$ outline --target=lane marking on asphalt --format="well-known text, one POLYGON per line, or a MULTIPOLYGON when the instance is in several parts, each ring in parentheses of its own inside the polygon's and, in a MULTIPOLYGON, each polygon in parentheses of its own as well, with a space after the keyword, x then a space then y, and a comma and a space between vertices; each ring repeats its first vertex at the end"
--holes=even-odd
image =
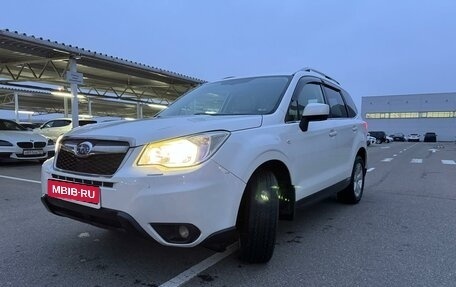
POLYGON ((397 155, 398 154, 394 154, 393 157, 396 157, 397 155))
POLYGON ((238 243, 235 243, 227 247, 226 251, 221 253, 217 253, 209 257, 197 264, 193 266, 166 282, 160 285, 159 287, 177 287, 182 285, 197 276, 198 274, 214 265, 226 257, 230 255, 238 249, 238 243))
POLYGON ((412 163, 421 164, 423 161, 423 159, 412 159, 410 163, 412 163))
POLYGON ((407 149, 409 149, 419 144, 419 142, 416 142, 416 143, 408 147, 407 149))
POLYGON ((366 170, 368 171, 366 172, 371 172, 376 169, 374 168, 370 168, 366 170))
POLYGON ((456 162, 453 160, 441 160, 442 164, 451 165, 456 165, 456 162))
POLYGON ((392 158, 386 158, 381 161, 383 162, 390 162, 394 159, 392 158))
POLYGON ((34 183, 41 184, 41 181, 32 180, 20 178, 7 176, 1 175, 0 174, 0 178, 4 178, 12 180, 21 181, 34 183))

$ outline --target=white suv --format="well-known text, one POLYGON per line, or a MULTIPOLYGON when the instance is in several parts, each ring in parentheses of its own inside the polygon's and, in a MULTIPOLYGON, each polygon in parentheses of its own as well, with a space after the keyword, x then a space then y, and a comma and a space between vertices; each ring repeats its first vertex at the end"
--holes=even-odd
POLYGON ((204 84, 183 96, 154 118, 128 122, 102 123, 90 128, 83 127, 65 134, 58 142, 56 156, 44 163, 42 170, 42 201, 50 212, 102 227, 139 231, 164 245, 180 247, 191 247, 201 244, 221 251, 229 241, 239 237, 241 259, 250 262, 267 262, 273 254, 278 219, 292 219, 297 201, 303 201, 323 192, 337 192, 339 200, 354 204, 362 198, 366 168, 366 125, 360 118, 350 97, 335 80, 313 69, 306 68, 290 75, 226 79, 218 82, 204 84))

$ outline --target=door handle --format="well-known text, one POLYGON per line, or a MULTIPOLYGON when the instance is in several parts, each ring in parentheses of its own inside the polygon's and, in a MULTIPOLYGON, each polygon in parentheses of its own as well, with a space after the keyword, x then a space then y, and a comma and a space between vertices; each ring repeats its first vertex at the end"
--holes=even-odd
POLYGON ((332 129, 333 130, 330 130, 329 136, 332 137, 336 136, 337 135, 337 131, 336 131, 332 129))
POLYGON ((354 132, 358 131, 358 127, 357 126, 353 126, 352 129, 353 133, 354 132))

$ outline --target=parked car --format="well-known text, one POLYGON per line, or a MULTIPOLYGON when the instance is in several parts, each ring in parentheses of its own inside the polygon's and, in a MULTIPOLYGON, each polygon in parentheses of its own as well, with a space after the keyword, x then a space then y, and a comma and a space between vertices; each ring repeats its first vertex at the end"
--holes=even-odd
POLYGON ((367 146, 371 146, 370 145, 375 143, 376 142, 376 138, 370 135, 370 133, 367 134, 366 142, 367 146))
POLYGON ((386 133, 383 131, 370 131, 369 134, 374 137, 376 138, 376 143, 379 144, 386 142, 387 142, 386 133))
POLYGON ((44 163, 42 170, 42 202, 52 213, 99 226, 130 230, 134 229, 164 245, 179 247, 191 247, 202 244, 220 251, 237 237, 240 241, 240 256, 242 260, 253 263, 268 262, 274 251, 278 218, 292 220, 297 203, 328 191, 337 191, 337 197, 343 202, 355 204, 360 201, 363 193, 367 156, 366 143, 367 125, 361 118, 351 97, 338 83, 323 73, 307 68, 292 74, 230 79, 204 84, 190 91, 152 119, 99 123, 96 129, 85 126, 66 133, 58 142, 56 157, 44 163))
MULTIPOLYGON (((41 126, 39 128, 35 128, 33 131, 40 134, 52 139, 55 141, 61 135, 71 130, 72 126, 72 118, 56 118, 58 119, 53 119, 46 122, 41 126)), ((79 119, 79 126, 83 126, 89 124, 97 123, 97 121, 92 119, 79 119)))
POLYGON ((437 136, 435 132, 426 132, 424 135, 424 140, 422 141, 427 142, 436 142, 437 140, 437 136))
POLYGON ((393 140, 396 141, 405 142, 406 140, 406 138, 404 134, 402 133, 395 133, 393 136, 393 140))
POLYGON ((386 143, 389 143, 394 141, 393 137, 392 137, 388 135, 386 137, 386 143))
POLYGON ((43 161, 54 155, 54 142, 50 139, 38 134, 29 131, 20 125, 13 121, 4 119, 0 119, 0 161, 5 159, 12 160, 36 160, 43 161))
POLYGON ((413 133, 409 135, 407 139, 408 139, 409 142, 419 142, 420 140, 420 135, 415 133, 413 133))

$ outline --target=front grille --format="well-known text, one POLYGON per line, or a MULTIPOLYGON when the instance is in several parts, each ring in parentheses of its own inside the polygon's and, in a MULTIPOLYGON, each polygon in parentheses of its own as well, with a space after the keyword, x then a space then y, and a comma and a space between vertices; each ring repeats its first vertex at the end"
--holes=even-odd
POLYGON ((31 142, 17 142, 17 145, 22 148, 33 148, 33 143, 31 142))
POLYGON ((77 183, 85 184, 100 187, 107 187, 112 188, 114 185, 114 183, 110 182, 98 181, 83 179, 71 177, 63 176, 55 174, 51 174, 54 179, 58 179, 72 182, 77 183))
POLYGON ((44 148, 46 146, 46 142, 17 142, 17 145, 22 148, 44 148))
POLYGON ((72 171, 80 173, 102 175, 110 175, 114 174, 117 170, 123 159, 126 154, 101 154, 93 155, 89 157, 85 158, 81 158, 77 157, 72 153, 64 150, 60 150, 58 154, 57 159, 56 167, 62 170, 72 171))
POLYGON ((70 139, 63 141, 57 155, 56 166, 58 169, 66 171, 92 175, 112 176, 117 171, 125 156, 129 146, 127 142, 106 141, 100 140, 70 139), (92 143, 94 152, 92 152, 89 156, 83 157, 76 155, 74 147, 83 142, 87 142, 88 140, 92 143), (111 149, 114 152, 110 152, 111 149))
POLYGON ((46 146, 46 142, 34 142, 34 148, 44 148, 46 146))
POLYGON ((19 158, 36 158, 45 156, 45 153, 39 154, 35 154, 27 155, 16 153, 16 156, 19 158))

